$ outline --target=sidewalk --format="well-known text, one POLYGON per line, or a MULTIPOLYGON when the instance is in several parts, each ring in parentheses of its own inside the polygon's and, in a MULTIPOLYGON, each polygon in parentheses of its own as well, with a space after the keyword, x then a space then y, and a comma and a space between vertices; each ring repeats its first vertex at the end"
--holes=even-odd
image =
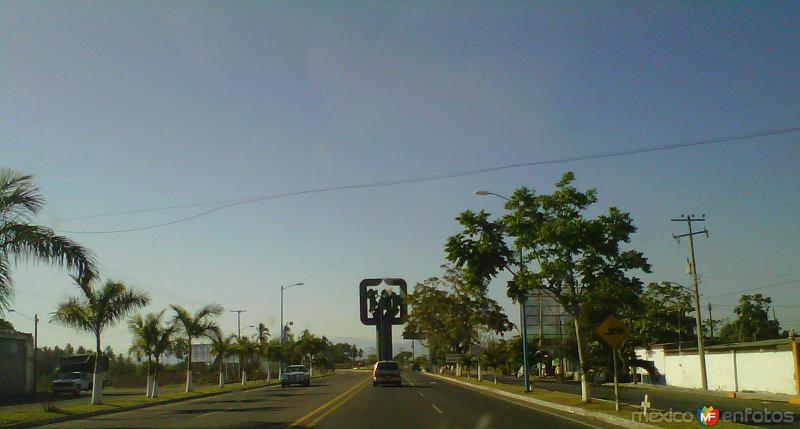
MULTIPOLYGON (((729 391, 717 391, 713 390, 705 391, 699 389, 687 388, 673 386, 655 385, 644 383, 619 383, 619 388, 644 389, 658 389, 667 392, 673 391, 676 392, 691 393, 724 397, 733 397, 729 391)), ((736 392, 735 398, 774 402, 783 402, 788 403, 797 396, 784 394, 763 392, 736 392)), ((611 383, 602 383, 603 386, 613 387, 613 382, 611 383)))

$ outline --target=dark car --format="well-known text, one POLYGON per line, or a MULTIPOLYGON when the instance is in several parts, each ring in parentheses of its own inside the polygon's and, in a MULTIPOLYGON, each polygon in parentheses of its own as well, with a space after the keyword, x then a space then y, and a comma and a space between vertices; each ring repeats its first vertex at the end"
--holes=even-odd
POLYGON ((373 387, 374 387, 380 384, 388 384, 397 386, 401 386, 400 368, 396 361, 377 361, 373 369, 373 387))

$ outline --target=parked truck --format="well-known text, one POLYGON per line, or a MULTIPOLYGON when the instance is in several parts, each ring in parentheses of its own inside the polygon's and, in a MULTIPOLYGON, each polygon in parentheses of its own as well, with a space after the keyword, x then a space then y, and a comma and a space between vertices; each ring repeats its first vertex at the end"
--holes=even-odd
MULTIPOLYGON (((95 363, 95 354, 84 354, 65 357, 60 360, 57 379, 51 382, 52 390, 54 394, 65 393, 70 393, 77 396, 81 391, 91 390, 93 386, 92 382, 95 363)), ((101 356, 99 363, 99 369, 102 375, 103 384, 105 384, 108 378, 108 369, 109 361, 107 356, 101 356)))

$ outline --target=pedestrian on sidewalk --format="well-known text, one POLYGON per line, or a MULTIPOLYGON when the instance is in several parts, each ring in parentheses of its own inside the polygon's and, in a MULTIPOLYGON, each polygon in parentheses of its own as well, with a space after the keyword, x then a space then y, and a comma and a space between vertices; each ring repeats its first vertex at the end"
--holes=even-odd
POLYGON ((559 362, 560 363, 556 366, 555 367, 554 372, 555 370, 555 377, 557 381, 557 383, 561 384, 562 378, 561 363, 559 362))

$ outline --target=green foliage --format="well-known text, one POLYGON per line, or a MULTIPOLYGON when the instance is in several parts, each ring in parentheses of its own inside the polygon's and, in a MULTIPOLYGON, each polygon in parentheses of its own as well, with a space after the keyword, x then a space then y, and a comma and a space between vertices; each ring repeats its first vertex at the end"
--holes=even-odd
POLYGON ((13 325, 11 322, 4 319, 0 319, 0 331, 5 331, 3 330, 9 331, 13 331, 15 330, 13 325))
POLYGON ((785 332, 781 332, 780 323, 776 320, 769 320, 769 312, 771 301, 771 297, 766 297, 761 294, 753 295, 742 295, 737 306, 733 309, 737 317, 734 321, 726 324, 721 328, 719 336, 721 341, 726 342, 738 342, 755 341, 780 338, 785 338, 788 334, 785 332))
POLYGON ((44 205, 44 199, 33 180, 33 176, 21 174, 8 169, 0 169, 0 316, 9 307, 13 294, 13 280, 11 274, 11 262, 29 261, 42 262, 65 267, 81 276, 96 274, 94 260, 89 251, 71 240, 56 234, 52 229, 30 224, 44 205))
MULTIPOLYGON (((95 279, 94 274, 88 273, 81 276, 72 276, 77 286, 81 289, 83 296, 70 298, 67 302, 59 304, 50 321, 94 334, 96 338, 96 351, 99 357, 101 353, 101 345, 100 336, 105 328, 113 326, 121 319, 134 310, 148 304, 150 298, 146 293, 127 288, 123 283, 109 280, 104 283, 103 287, 98 289, 94 287, 95 279)), ((96 365, 101 361, 97 358, 96 365)))
POLYGON ((628 276, 628 272, 636 270, 649 273, 651 267, 641 252, 623 249, 636 230, 630 215, 614 207, 591 219, 584 214, 598 201, 596 189, 581 191, 574 187, 575 176, 568 171, 556 185, 556 190, 551 194, 538 195, 535 191, 523 187, 515 191, 504 207, 508 212, 500 219, 490 220, 487 213, 464 212, 457 219, 463 228, 462 232, 449 238, 445 247, 447 259, 469 274, 464 277, 471 287, 482 289, 505 268, 515 276, 507 289, 507 295, 516 300, 536 290, 545 290, 573 317, 580 328, 575 331, 578 356, 583 372, 589 371, 590 361, 583 352, 586 335, 594 322, 610 313, 620 315, 633 314, 639 305, 642 283, 637 277, 628 276), (515 263, 524 267, 514 272, 508 266, 515 263), (512 239, 516 252, 511 250, 505 239, 512 239), (527 264, 535 262, 536 271, 527 269, 527 264))
POLYGON ((467 353, 479 341, 482 330, 502 334, 512 329, 513 325, 508 319, 497 302, 487 297, 484 289, 470 287, 465 279, 466 273, 450 266, 444 266, 445 272, 442 278, 433 277, 415 285, 413 293, 406 298, 411 309, 405 328, 406 333, 423 333, 427 339, 427 347, 436 355, 440 356, 448 352, 467 353))
POLYGON ((692 310, 692 296, 685 288, 673 283, 666 282, 662 283, 648 283, 641 298, 643 309, 639 317, 633 317, 633 334, 632 341, 638 345, 648 346, 652 344, 665 343, 690 340, 694 337, 693 330, 694 319, 685 315, 692 310))

